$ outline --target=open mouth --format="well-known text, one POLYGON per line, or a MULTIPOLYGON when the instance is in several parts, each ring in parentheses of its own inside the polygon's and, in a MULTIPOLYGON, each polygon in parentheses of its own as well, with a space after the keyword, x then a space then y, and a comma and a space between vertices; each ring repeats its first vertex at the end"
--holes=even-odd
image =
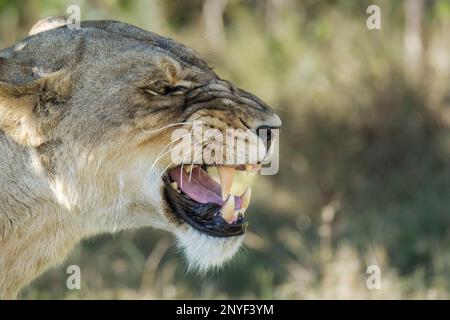
POLYGON ((164 195, 169 206, 177 218, 182 220, 197 230, 212 236, 221 237, 227 237, 238 236, 244 234, 248 224, 245 220, 244 214, 250 204, 251 189, 249 188, 239 196, 230 193, 236 170, 245 171, 255 171, 259 169, 260 165, 216 166, 220 179, 220 184, 208 174, 208 166, 204 165, 200 166, 185 165, 173 168, 163 177, 164 187, 164 195))

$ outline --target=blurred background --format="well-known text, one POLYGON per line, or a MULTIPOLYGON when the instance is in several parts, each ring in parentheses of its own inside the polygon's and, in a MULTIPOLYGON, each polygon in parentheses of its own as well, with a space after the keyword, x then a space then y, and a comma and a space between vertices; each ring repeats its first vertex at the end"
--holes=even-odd
POLYGON ((392 299, 415 298, 450 298, 450 0, 365 1, 329 0, 325 1, 303 0, 189 0, 21 1, 0 0, 0 43, 2 48, 10 46, 23 37, 39 18, 52 15, 64 15, 69 4, 80 5, 82 19, 111 19, 124 21, 180 41, 196 49, 220 76, 257 95, 274 107, 285 123, 281 135, 280 172, 274 176, 259 177, 254 188, 254 199, 247 215, 251 224, 244 248, 236 259, 219 271, 202 276, 187 272, 184 258, 174 247, 172 237, 165 233, 149 229, 86 240, 72 253, 65 263, 42 276, 23 292, 24 299, 112 298, 122 299, 223 298, 305 299, 316 298, 381 298, 392 299), (66 287, 66 267, 73 264, 81 266, 82 289, 70 291, 66 287), (367 7, 372 4, 380 5, 382 30, 370 30, 366 27, 367 7), (381 269, 381 290, 368 290, 366 268, 375 264, 381 269))

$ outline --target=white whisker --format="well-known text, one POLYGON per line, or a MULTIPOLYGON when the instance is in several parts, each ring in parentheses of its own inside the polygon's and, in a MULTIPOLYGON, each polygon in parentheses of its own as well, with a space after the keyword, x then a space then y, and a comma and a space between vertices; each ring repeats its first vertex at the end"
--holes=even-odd
MULTIPOLYGON (((212 141, 207 141, 205 142, 200 146, 198 150, 200 151, 204 149, 203 148, 211 142, 212 141)), ((189 182, 191 181, 192 175, 192 169, 190 172, 189 178, 189 182)), ((194 162, 196 158, 196 151, 194 146, 194 162)))
POLYGON ((189 124, 193 124, 193 122, 191 121, 188 121, 184 122, 170 124, 152 131, 147 131, 146 129, 142 128, 141 129, 144 133, 149 134, 153 134, 157 132, 161 131, 170 127, 181 125, 189 124))
MULTIPOLYGON (((200 143, 202 143, 202 140, 201 140, 198 142, 194 143, 193 148, 192 148, 194 152, 194 159, 192 159, 191 164, 195 161, 195 146, 199 144, 200 143)), ((180 171, 180 183, 182 187, 183 184, 183 178, 182 171, 180 171)), ((185 160, 183 156, 183 160, 181 165, 180 170, 183 170, 185 160)), ((191 180, 190 178, 189 181, 191 180)), ((192 173, 192 170, 191 171, 192 173)))
POLYGON ((173 145, 175 142, 187 136, 195 135, 196 134, 192 134, 192 128, 190 132, 191 133, 186 134, 182 136, 178 137, 166 145, 161 149, 153 163, 149 172, 146 176, 146 179, 151 175, 156 164, 156 163, 166 155, 172 151, 173 145), (170 145, 170 150, 166 151, 168 152, 161 153, 166 150, 170 145))
POLYGON ((168 166, 164 168, 164 169, 157 180, 160 180, 164 174, 168 169, 171 165, 175 163, 175 161, 172 161, 168 166))
POLYGON ((169 143, 163 148, 161 150, 158 154, 157 157, 153 163, 151 167, 151 171, 152 171, 157 162, 166 155, 172 151, 173 144, 177 141, 187 136, 193 135, 190 133, 179 137, 175 139, 169 143), (168 148, 169 146, 170 148, 167 152, 161 153, 164 151, 168 148))

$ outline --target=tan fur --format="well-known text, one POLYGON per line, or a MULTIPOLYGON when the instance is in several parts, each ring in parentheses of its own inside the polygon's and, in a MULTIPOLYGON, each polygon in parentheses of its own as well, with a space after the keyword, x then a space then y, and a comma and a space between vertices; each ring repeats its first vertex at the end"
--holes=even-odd
POLYGON ((262 101, 222 80, 190 49, 174 41, 123 23, 108 21, 83 22, 80 31, 67 28, 58 20, 40 21, 29 37, 12 47, 0 51, 0 298, 15 298, 21 289, 51 266, 61 262, 81 239, 99 234, 149 226, 166 230, 175 235, 191 263, 201 269, 218 266, 233 256, 242 241, 242 237, 216 238, 202 234, 185 224, 176 223, 161 194, 163 172, 170 164, 169 154, 156 162, 158 154, 170 141, 171 131, 160 128, 189 120, 201 119, 209 126, 224 130, 228 128, 256 128, 261 125, 280 126, 280 120, 262 101), (176 85, 184 85, 187 91, 179 95, 164 94, 164 90, 176 85), (146 88, 162 94, 149 95, 146 88))

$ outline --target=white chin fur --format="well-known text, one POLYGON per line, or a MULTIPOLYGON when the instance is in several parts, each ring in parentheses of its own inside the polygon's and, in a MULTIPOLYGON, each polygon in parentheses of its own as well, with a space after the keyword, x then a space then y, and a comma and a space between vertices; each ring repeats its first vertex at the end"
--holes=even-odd
POLYGON ((187 231, 177 232, 178 247, 183 250, 189 265, 189 270, 194 270, 201 273, 204 273, 210 269, 214 269, 221 266, 235 255, 243 241, 244 236, 228 237, 222 238, 209 236, 197 231, 189 226, 187 231))

